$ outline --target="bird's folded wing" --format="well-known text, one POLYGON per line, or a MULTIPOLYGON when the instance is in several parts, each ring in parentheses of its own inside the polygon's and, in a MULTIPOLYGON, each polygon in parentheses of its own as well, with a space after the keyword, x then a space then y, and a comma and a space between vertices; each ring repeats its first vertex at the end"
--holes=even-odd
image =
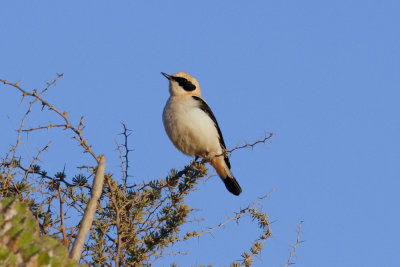
MULTIPOLYGON (((217 121, 212 111, 205 101, 201 98, 197 96, 192 96, 199 104, 199 108, 203 111, 211 118, 214 123, 219 135, 219 139, 221 147, 224 152, 226 151, 226 147, 224 141, 221 130, 220 129, 217 121)), ((229 160, 230 159, 226 156, 224 156, 225 161, 227 165, 229 168, 230 170, 231 166, 229 160)))

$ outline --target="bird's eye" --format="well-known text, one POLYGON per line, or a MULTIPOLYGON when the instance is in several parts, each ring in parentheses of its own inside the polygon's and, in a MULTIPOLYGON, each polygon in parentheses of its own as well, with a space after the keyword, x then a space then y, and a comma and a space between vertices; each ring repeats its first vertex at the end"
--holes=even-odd
POLYGON ((186 91, 194 91, 196 88, 196 86, 185 78, 181 77, 173 77, 174 80, 186 91))

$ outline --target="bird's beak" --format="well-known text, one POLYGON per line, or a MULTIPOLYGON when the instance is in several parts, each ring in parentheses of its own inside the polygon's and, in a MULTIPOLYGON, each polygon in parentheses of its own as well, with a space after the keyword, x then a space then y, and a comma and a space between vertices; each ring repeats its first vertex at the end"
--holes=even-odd
POLYGON ((171 76, 163 72, 160 73, 168 79, 172 78, 171 77, 171 76))

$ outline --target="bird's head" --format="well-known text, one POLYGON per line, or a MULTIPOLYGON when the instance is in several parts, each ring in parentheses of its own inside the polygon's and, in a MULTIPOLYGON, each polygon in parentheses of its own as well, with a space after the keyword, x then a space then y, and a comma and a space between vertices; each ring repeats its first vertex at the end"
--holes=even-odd
POLYGON ((165 73, 161 72, 161 74, 165 76, 169 81, 169 89, 171 96, 191 95, 200 96, 201 98, 201 93, 198 81, 193 77, 187 73, 185 72, 178 72, 172 75, 169 75, 165 73))

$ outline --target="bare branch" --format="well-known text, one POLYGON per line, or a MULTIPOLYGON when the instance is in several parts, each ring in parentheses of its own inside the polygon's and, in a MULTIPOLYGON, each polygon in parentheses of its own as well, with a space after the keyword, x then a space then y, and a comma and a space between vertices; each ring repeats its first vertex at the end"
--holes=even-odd
POLYGON ((65 226, 64 209, 64 200, 61 193, 61 187, 59 183, 58 185, 58 191, 57 189, 58 195, 60 208, 61 224, 60 226, 63 238, 63 242, 65 246, 65 247, 69 248, 69 242, 66 231, 65 226))
POLYGON ((262 197, 260 197, 258 201, 254 202, 246 207, 246 208, 242 209, 238 212, 237 212, 235 216, 231 217, 230 217, 223 222, 215 226, 208 229, 208 230, 189 232, 189 235, 187 235, 183 238, 177 239, 177 241, 184 241, 194 237, 198 237, 202 235, 207 233, 211 233, 215 230, 220 228, 232 221, 237 221, 246 214, 251 215, 251 211, 253 210, 255 206, 259 205, 264 199, 269 198, 271 194, 276 190, 274 189, 266 195, 262 197))
POLYGON ((241 146, 237 146, 232 149, 227 151, 229 153, 231 153, 236 150, 245 148, 249 148, 253 149, 257 144, 261 144, 262 142, 264 144, 270 139, 274 136, 274 133, 269 133, 265 132, 265 137, 262 139, 256 141, 252 143, 247 143, 241 146))
MULTIPOLYGON (((264 144, 274 136, 274 134, 265 132, 265 137, 256 141, 252 143, 247 143, 247 141, 244 145, 238 146, 237 146, 229 150, 224 151, 222 154, 218 154, 213 157, 213 158, 217 157, 226 156, 228 152, 230 154, 236 150, 247 148, 249 148, 253 149, 256 145, 260 144, 264 144)), ((205 163, 210 161, 212 159, 210 158, 206 158, 201 161, 201 162, 205 163)))
POLYGON ((125 122, 122 122, 123 128, 123 132, 119 135, 123 135, 124 139, 124 141, 122 145, 120 145, 117 141, 117 148, 120 154, 121 165, 123 184, 123 188, 124 192, 126 191, 127 187, 127 178, 129 177, 128 170, 130 166, 129 165, 129 152, 131 151, 128 146, 128 138, 132 133, 132 131, 127 128, 125 122))
POLYGON ((289 256, 287 262, 283 267, 287 267, 290 265, 295 264, 292 262, 292 258, 297 256, 296 254, 296 250, 299 245, 305 241, 300 240, 300 236, 302 232, 302 227, 303 221, 300 221, 299 225, 297 227, 297 239, 295 244, 290 246, 289 253, 290 251, 289 256))
POLYGON ((36 157, 34 158, 29 167, 26 171, 25 169, 25 174, 22 180, 22 181, 26 181, 27 177, 30 172, 32 172, 33 165, 34 165, 37 160, 38 160, 41 153, 48 150, 46 149, 50 146, 51 142, 51 140, 43 149, 39 150, 39 151, 36 157))
POLYGON ((53 85, 54 85, 59 78, 64 77, 64 74, 58 74, 58 76, 52 80, 52 82, 47 83, 47 87, 39 93, 35 90, 31 93, 27 92, 19 86, 19 82, 15 83, 11 83, 5 80, 1 79, 0 80, 4 84, 12 86, 16 88, 23 93, 23 100, 26 96, 30 96, 35 99, 31 102, 30 101, 30 106, 25 116, 22 120, 21 128, 20 128, 19 132, 22 131, 23 124, 23 122, 26 117, 30 112, 33 104, 38 100, 42 105, 42 107, 47 107, 51 110, 59 115, 64 120, 65 124, 58 124, 54 125, 50 124, 49 126, 40 126, 36 128, 27 129, 23 131, 28 132, 36 130, 45 129, 49 129, 55 127, 64 127, 65 129, 69 129, 75 133, 74 139, 76 139, 83 148, 85 153, 87 152, 93 156, 93 158, 97 160, 97 156, 95 154, 92 150, 90 145, 87 144, 87 140, 82 136, 82 130, 84 129, 83 122, 83 115, 81 118, 79 125, 76 127, 72 126, 68 118, 68 112, 62 112, 58 109, 42 98, 43 93, 44 93, 53 85))
POLYGON ((94 217, 100 196, 101 196, 104 182, 105 160, 105 156, 100 154, 99 158, 99 162, 93 184, 92 193, 91 198, 88 204, 83 218, 80 225, 80 229, 77 237, 74 242, 73 248, 70 254, 70 258, 75 259, 73 260, 79 261, 87 234, 91 228, 94 217))

